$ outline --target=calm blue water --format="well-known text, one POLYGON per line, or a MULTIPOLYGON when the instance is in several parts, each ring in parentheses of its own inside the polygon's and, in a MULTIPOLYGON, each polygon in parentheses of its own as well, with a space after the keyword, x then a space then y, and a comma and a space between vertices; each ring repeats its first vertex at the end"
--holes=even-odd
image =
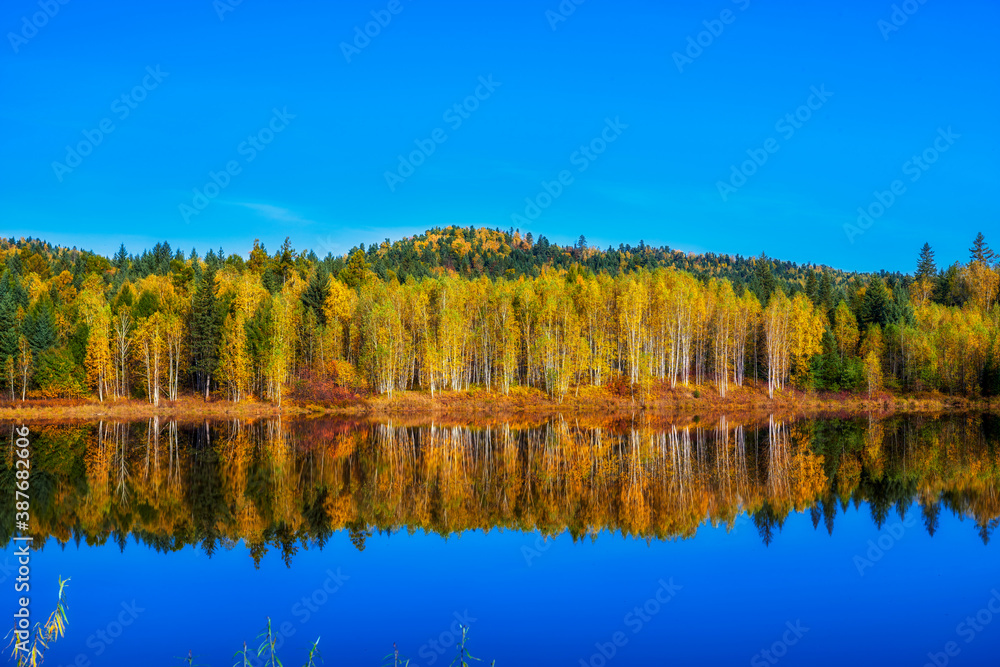
MULTIPOLYGON (((326 665, 380 665, 395 643, 413 667, 451 665, 460 625, 469 626, 469 652, 499 665, 899 665, 1000 665, 1000 563, 993 534, 1000 520, 1000 425, 990 416, 841 419, 655 426, 643 421, 590 427, 559 420, 527 426, 408 426, 330 421, 184 424, 154 420, 147 424, 49 425, 33 431, 31 488, 33 533, 48 540, 32 557, 33 619, 42 621, 55 604, 57 577, 68 577, 68 631, 45 656, 45 666, 178 665, 191 650, 196 666, 229 667, 245 640, 252 646, 270 616, 285 667, 303 665, 309 643, 319 637, 326 665), (740 507, 757 507, 752 516, 739 515, 731 528, 711 526, 704 518, 729 516, 740 507), (567 528, 597 535, 574 542, 567 528), (401 526, 390 535, 375 526, 401 526), (558 535, 543 541, 538 528, 558 535)), ((14 612, 13 503, 1 505, 0 605, 14 612)), ((0 484, 14 486, 11 456, 0 458, 0 484)))
POLYGON ((984 545, 971 524, 943 511, 937 534, 930 538, 916 515, 905 527, 894 513, 879 532, 865 504, 839 515, 832 538, 802 513, 790 515, 770 546, 765 548, 754 526, 744 517, 731 532, 705 525, 693 539, 652 543, 606 534, 574 544, 567 533, 545 544, 534 533, 476 531, 445 538, 421 534, 372 535, 360 553, 342 531, 322 550, 300 550, 289 569, 274 550, 256 568, 242 543, 209 558, 197 548, 162 555, 132 541, 122 553, 114 543, 98 547, 50 544, 33 558, 33 581, 43 583, 33 610, 49 609, 57 575, 72 576, 69 597, 70 632, 48 653, 45 665, 170 665, 192 648, 198 665, 229 666, 243 640, 252 641, 267 616, 290 632, 281 651, 286 665, 301 665, 308 642, 320 635, 327 665, 377 665, 395 641, 413 665, 448 665, 453 657, 450 630, 457 616, 469 621, 472 654, 508 665, 772 664, 760 652, 787 638, 795 644, 774 647, 786 665, 922 665, 953 641, 959 653, 948 661, 954 665, 995 665, 1000 647, 1000 614, 976 628, 961 623, 985 609, 1000 584, 1000 563, 993 547, 984 545), (891 547, 860 576, 856 561, 880 535, 891 547), (665 605, 652 604, 662 581, 680 586, 665 605), (321 593, 331 573, 340 574, 341 586, 332 594, 321 593), (599 644, 608 652, 616 633, 621 633, 613 658, 602 663, 599 644), (650 602, 644 616, 634 610, 650 602), (798 624, 800 637, 786 631, 798 624), (132 623, 119 631, 120 619, 132 623))

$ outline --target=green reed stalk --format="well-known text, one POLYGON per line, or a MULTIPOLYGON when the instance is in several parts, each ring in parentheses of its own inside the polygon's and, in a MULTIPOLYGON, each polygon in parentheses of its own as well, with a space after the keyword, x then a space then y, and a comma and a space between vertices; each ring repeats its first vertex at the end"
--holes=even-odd
POLYGON ((38 623, 31 629, 30 638, 31 644, 27 651, 21 650, 16 632, 17 628, 12 628, 8 635, 12 639, 7 647, 11 649, 11 658, 15 660, 17 667, 36 667, 43 664, 44 654, 51 643, 64 636, 68 622, 66 596, 66 588, 70 579, 63 580, 60 576, 59 580, 59 589, 56 608, 49 616, 44 624, 38 623))

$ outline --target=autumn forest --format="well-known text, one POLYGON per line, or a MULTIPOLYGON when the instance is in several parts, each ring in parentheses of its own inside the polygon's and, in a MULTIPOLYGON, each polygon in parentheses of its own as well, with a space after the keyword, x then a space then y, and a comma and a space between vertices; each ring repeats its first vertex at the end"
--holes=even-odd
POLYGON ((914 255, 913 274, 861 274, 759 258, 688 254, 647 245, 591 248, 583 237, 573 246, 559 246, 521 231, 450 227, 397 241, 356 248, 342 256, 295 250, 289 240, 273 254, 256 242, 248 257, 216 251, 183 253, 164 243, 137 256, 122 248, 111 258, 30 239, 0 241, 0 360, 8 399, 88 398, 103 401, 139 398, 155 405, 189 394, 235 402, 313 399, 417 391, 435 394, 479 389, 500 394, 531 390, 557 402, 587 386, 634 393, 692 387, 724 397, 735 387, 757 387, 763 400, 790 391, 850 392, 863 395, 928 392, 975 397, 1000 393, 1000 356, 997 258, 981 234, 973 242, 966 262, 938 268, 930 244, 914 255))

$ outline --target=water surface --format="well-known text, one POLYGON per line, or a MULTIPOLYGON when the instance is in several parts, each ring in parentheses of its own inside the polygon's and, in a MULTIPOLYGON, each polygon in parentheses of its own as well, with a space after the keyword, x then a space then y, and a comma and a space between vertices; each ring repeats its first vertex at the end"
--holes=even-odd
MULTIPOLYGON (((989 607, 1000 610, 1000 569, 991 537, 1000 516, 996 418, 962 414, 952 417, 663 424, 642 420, 586 425, 562 418, 533 424, 414 424, 332 421, 183 424, 167 421, 33 427, 32 533, 43 548, 33 556, 34 615, 50 610, 58 576, 70 576, 68 635, 51 647, 46 665, 171 665, 192 649, 198 665, 229 666, 243 641, 252 642, 268 617, 281 633, 285 665, 303 664, 306 645, 318 636, 328 664, 378 665, 395 643, 413 665, 449 665, 459 624, 469 625, 471 653, 501 665, 766 664, 924 664, 951 648, 950 665, 996 664, 1000 627, 989 607)), ((12 609, 12 502, 1 508, 8 606, 12 609)), ((10 453, 3 463, 4 488, 14 488, 10 453)))

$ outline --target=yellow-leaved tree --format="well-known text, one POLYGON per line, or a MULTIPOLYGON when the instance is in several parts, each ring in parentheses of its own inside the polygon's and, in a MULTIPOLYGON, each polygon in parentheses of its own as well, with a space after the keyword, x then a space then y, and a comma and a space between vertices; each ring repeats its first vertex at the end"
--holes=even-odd
POLYGON ((98 400, 102 402, 110 392, 111 379, 114 373, 113 369, 111 347, 112 336, 111 329, 111 315, 110 308, 106 301, 103 282, 97 274, 91 274, 84 281, 76 301, 80 314, 88 329, 84 363, 88 385, 97 391, 98 400))
POLYGON ((250 362, 247 349, 246 322, 244 311, 238 309, 227 315, 222 328, 222 341, 220 346, 219 365, 218 371, 220 382, 225 387, 230 400, 236 402, 243 400, 249 393, 249 386, 251 377, 250 362))
POLYGON ((154 406, 158 406, 162 389, 162 379, 166 346, 163 334, 163 313, 155 312, 150 315, 139 320, 134 330, 133 335, 135 352, 142 369, 145 382, 147 398, 154 406))
POLYGON ((779 287, 772 295, 763 314, 763 323, 768 374, 768 391, 769 397, 773 398, 775 390, 781 390, 788 374, 790 355, 790 340, 791 305, 789 299, 779 287))
POLYGON ((111 328, 110 309, 106 305, 95 313, 91 320, 85 355, 85 362, 88 384, 96 389, 99 401, 103 402, 106 396, 110 393, 109 387, 113 372, 111 348, 111 328))
POLYGON ((883 338, 881 328, 878 324, 871 324, 867 330, 861 352, 862 356, 869 397, 873 397, 881 392, 883 380, 881 359, 883 347, 883 338))
POLYGON ((810 361, 813 356, 822 352, 822 337, 826 327, 826 316, 816 308, 808 297, 800 291, 791 301, 790 341, 791 345, 790 351, 792 378, 796 385, 802 388, 808 387, 810 383, 810 361))
POLYGON ((859 339, 859 331, 857 321, 855 316, 845 301, 841 300, 835 311, 834 318, 834 336, 837 342, 841 358, 842 359, 846 356, 855 356, 859 339))
POLYGON ((984 311, 988 311, 996 300, 1000 283, 1000 276, 996 270, 985 262, 976 260, 963 269, 963 275, 971 297, 978 308, 984 311))

